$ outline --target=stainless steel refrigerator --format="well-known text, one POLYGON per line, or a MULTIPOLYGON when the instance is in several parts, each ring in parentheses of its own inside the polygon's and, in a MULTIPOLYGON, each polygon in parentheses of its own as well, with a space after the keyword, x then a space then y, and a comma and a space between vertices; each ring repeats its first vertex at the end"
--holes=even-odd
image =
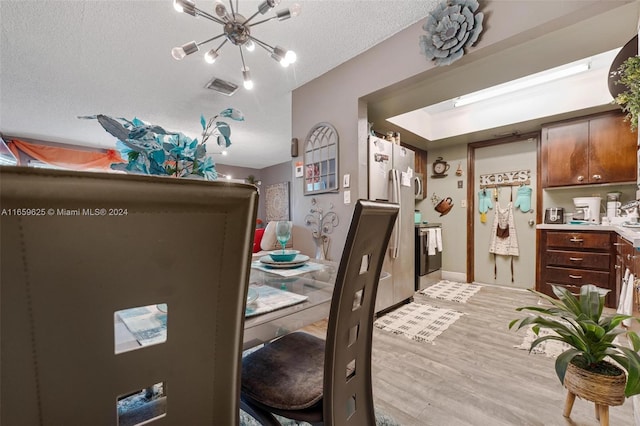
POLYGON ((415 291, 414 212, 415 200, 413 175, 415 164, 415 153, 407 148, 373 136, 369 136, 368 157, 368 192, 370 200, 384 200, 400 204, 400 211, 388 248, 383 265, 381 278, 379 284, 375 308, 376 313, 398 304, 412 297, 415 291))

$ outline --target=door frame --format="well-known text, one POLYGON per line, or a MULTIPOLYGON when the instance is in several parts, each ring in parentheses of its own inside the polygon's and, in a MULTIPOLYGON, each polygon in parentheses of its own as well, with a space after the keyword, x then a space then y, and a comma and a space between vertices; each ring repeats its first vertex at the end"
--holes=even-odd
MULTIPOLYGON (((475 257, 474 253, 475 241, 474 231, 475 232, 474 222, 475 206, 476 202, 475 197, 475 151, 478 149, 493 146, 522 141, 532 138, 536 138, 536 223, 541 223, 542 216, 541 211, 542 195, 541 186, 541 162, 540 160, 541 132, 539 131, 520 134, 515 134, 495 139, 469 143, 467 146, 467 225, 466 282, 472 283, 475 279, 475 257)), ((539 232, 536 232, 536 247, 538 247, 539 232)))

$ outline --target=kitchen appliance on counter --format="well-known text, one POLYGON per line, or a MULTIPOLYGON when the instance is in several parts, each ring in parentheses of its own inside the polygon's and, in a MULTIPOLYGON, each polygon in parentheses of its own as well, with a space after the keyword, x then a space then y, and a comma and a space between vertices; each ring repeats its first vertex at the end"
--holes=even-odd
POLYGON ((617 217, 621 215, 621 204, 620 200, 621 192, 611 192, 607 194, 606 215, 611 222, 611 219, 617 217))
POLYGON ((400 210, 388 248, 382 268, 383 273, 379 282, 375 305, 375 313, 380 312, 411 298, 415 291, 415 260, 414 245, 415 199, 413 172, 415 165, 415 153, 409 149, 374 136, 369 136, 368 155, 368 194, 370 200, 382 200, 400 204, 400 210))
POLYGON ((638 209, 640 204, 637 200, 633 200, 624 204, 619 208, 624 212, 623 216, 627 219, 624 221, 631 223, 637 223, 640 215, 638 209))
POLYGON ((578 219, 583 216, 581 220, 593 224, 600 224, 600 213, 601 197, 577 197, 572 199, 576 208, 576 212, 574 215, 574 219, 578 219))
POLYGON ((545 210, 544 223, 547 224, 564 224, 564 208, 546 208, 545 210))

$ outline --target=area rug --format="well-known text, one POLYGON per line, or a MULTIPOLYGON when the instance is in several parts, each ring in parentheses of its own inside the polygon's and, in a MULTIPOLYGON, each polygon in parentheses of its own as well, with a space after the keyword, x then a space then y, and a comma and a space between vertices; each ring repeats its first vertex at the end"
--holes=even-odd
MULTIPOLYGON (((534 354, 542 354, 548 357, 556 357, 571 347, 566 343, 554 340, 546 340, 535 347, 531 352, 534 354)), ((529 350, 532 342, 539 337, 541 337, 556 334, 554 331, 546 329, 540 329, 538 337, 536 336, 531 327, 527 327, 525 335, 521 344, 513 347, 523 350, 529 350)))
POLYGON ((432 298, 449 301, 452 301, 460 303, 466 303, 468 299, 480 290, 482 286, 474 284, 455 282, 456 281, 441 280, 441 281, 420 291, 420 293, 432 298))
POLYGON ((379 329, 402 335, 410 339, 421 342, 431 342, 464 314, 453 310, 434 307, 429 305, 416 303, 409 303, 396 310, 391 312, 376 320, 373 324, 379 329))

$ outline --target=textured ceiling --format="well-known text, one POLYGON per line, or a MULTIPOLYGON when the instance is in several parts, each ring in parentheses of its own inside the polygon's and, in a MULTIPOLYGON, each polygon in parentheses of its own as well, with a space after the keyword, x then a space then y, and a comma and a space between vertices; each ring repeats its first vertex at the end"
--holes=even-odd
MULTIPOLYGON (((291 135, 291 91, 353 57, 426 16, 433 6, 433 1, 388 0, 373 1, 297 0, 303 9, 299 16, 282 22, 274 21, 255 27, 251 34, 268 43, 296 51, 299 61, 285 70, 260 48, 245 56, 255 84, 253 91, 242 89, 241 63, 238 48, 227 43, 215 65, 205 63, 201 55, 218 42, 213 42, 180 62, 172 60, 170 48, 194 40, 199 42, 221 33, 221 27, 209 21, 174 12, 172 0, 138 1, 2 1, 0 5, 0 130, 4 135, 112 149, 116 142, 96 121, 76 119, 81 115, 104 114, 116 117, 137 118, 196 137, 200 134, 200 114, 210 117, 230 105, 243 111, 247 121, 231 123, 233 144, 227 157, 216 157, 218 163, 261 169, 288 160, 291 135), (215 76, 238 84, 241 88, 230 98, 203 88, 215 76)), ((253 14, 260 2, 239 0, 239 12, 246 16, 253 14)), ((198 8, 212 12, 214 1, 197 1, 198 8)), ((291 6, 294 2, 283 0, 277 10, 291 6)))

